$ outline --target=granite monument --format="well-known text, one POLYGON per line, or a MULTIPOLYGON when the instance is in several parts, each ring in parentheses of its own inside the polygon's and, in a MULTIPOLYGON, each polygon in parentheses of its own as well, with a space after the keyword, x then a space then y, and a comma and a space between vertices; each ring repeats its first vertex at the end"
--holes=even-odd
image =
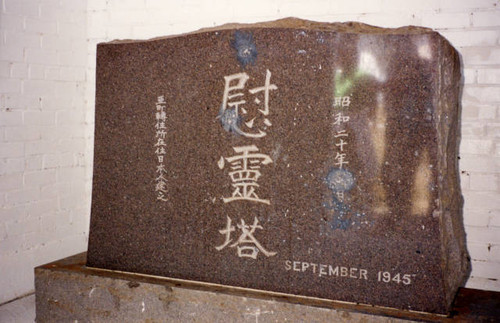
POLYGON ((408 310, 447 314, 459 286, 463 284, 469 269, 461 212, 462 204, 458 173, 460 69, 459 55, 446 39, 430 29, 413 27, 386 29, 355 23, 319 23, 293 19, 250 25, 229 25, 178 36, 141 41, 115 41, 97 45, 97 68, 94 169, 90 234, 87 266, 155 275, 408 310))

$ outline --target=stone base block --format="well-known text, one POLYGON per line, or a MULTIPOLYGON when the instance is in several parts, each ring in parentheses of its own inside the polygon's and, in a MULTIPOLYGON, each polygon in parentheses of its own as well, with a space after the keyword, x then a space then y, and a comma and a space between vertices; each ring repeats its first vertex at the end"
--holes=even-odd
POLYGON ((36 322, 189 322, 375 322, 401 322, 411 320, 441 321, 447 319, 442 316, 324 300, 210 284, 91 268, 85 267, 86 253, 82 253, 35 269, 36 297, 36 322))

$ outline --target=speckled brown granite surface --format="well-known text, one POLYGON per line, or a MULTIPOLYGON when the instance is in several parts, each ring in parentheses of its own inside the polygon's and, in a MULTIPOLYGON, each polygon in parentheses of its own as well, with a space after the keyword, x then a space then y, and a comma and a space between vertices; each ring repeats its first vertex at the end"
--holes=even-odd
POLYGON ((458 286, 464 282, 469 268, 461 215, 462 199, 458 181, 457 156, 460 68, 458 54, 442 36, 426 28, 383 29, 359 24, 325 24, 291 19, 255 25, 230 25, 180 36, 143 41, 118 41, 98 45, 93 195, 88 260, 89 266, 209 282, 410 310, 447 313, 458 286))

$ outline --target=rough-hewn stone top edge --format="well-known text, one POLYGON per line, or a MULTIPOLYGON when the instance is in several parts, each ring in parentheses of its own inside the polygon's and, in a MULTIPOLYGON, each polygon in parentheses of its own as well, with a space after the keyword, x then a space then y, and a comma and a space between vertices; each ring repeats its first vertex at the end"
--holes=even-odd
POLYGON ((207 32, 212 32, 224 30, 235 29, 266 28, 283 28, 318 31, 327 31, 347 33, 380 34, 394 35, 415 34, 422 34, 435 33, 432 29, 424 27, 410 26, 395 28, 388 28, 378 27, 358 22, 346 22, 342 23, 338 22, 331 23, 323 22, 319 22, 290 17, 273 21, 254 23, 230 23, 219 26, 207 28, 203 28, 192 32, 182 34, 157 37, 146 40, 113 40, 105 44, 142 42, 153 41, 171 38, 179 37, 207 32))

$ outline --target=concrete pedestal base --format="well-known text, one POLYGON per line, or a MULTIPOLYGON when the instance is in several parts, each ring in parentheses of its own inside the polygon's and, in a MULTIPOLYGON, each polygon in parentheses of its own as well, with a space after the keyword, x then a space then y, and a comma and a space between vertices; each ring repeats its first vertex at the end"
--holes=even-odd
POLYGON ((280 294, 186 281, 90 268, 84 267, 86 254, 84 253, 35 268, 36 298, 36 318, 37 322, 165 322, 352 322, 403 322, 403 318, 407 320, 444 320, 444 317, 405 311, 401 311, 280 294))

